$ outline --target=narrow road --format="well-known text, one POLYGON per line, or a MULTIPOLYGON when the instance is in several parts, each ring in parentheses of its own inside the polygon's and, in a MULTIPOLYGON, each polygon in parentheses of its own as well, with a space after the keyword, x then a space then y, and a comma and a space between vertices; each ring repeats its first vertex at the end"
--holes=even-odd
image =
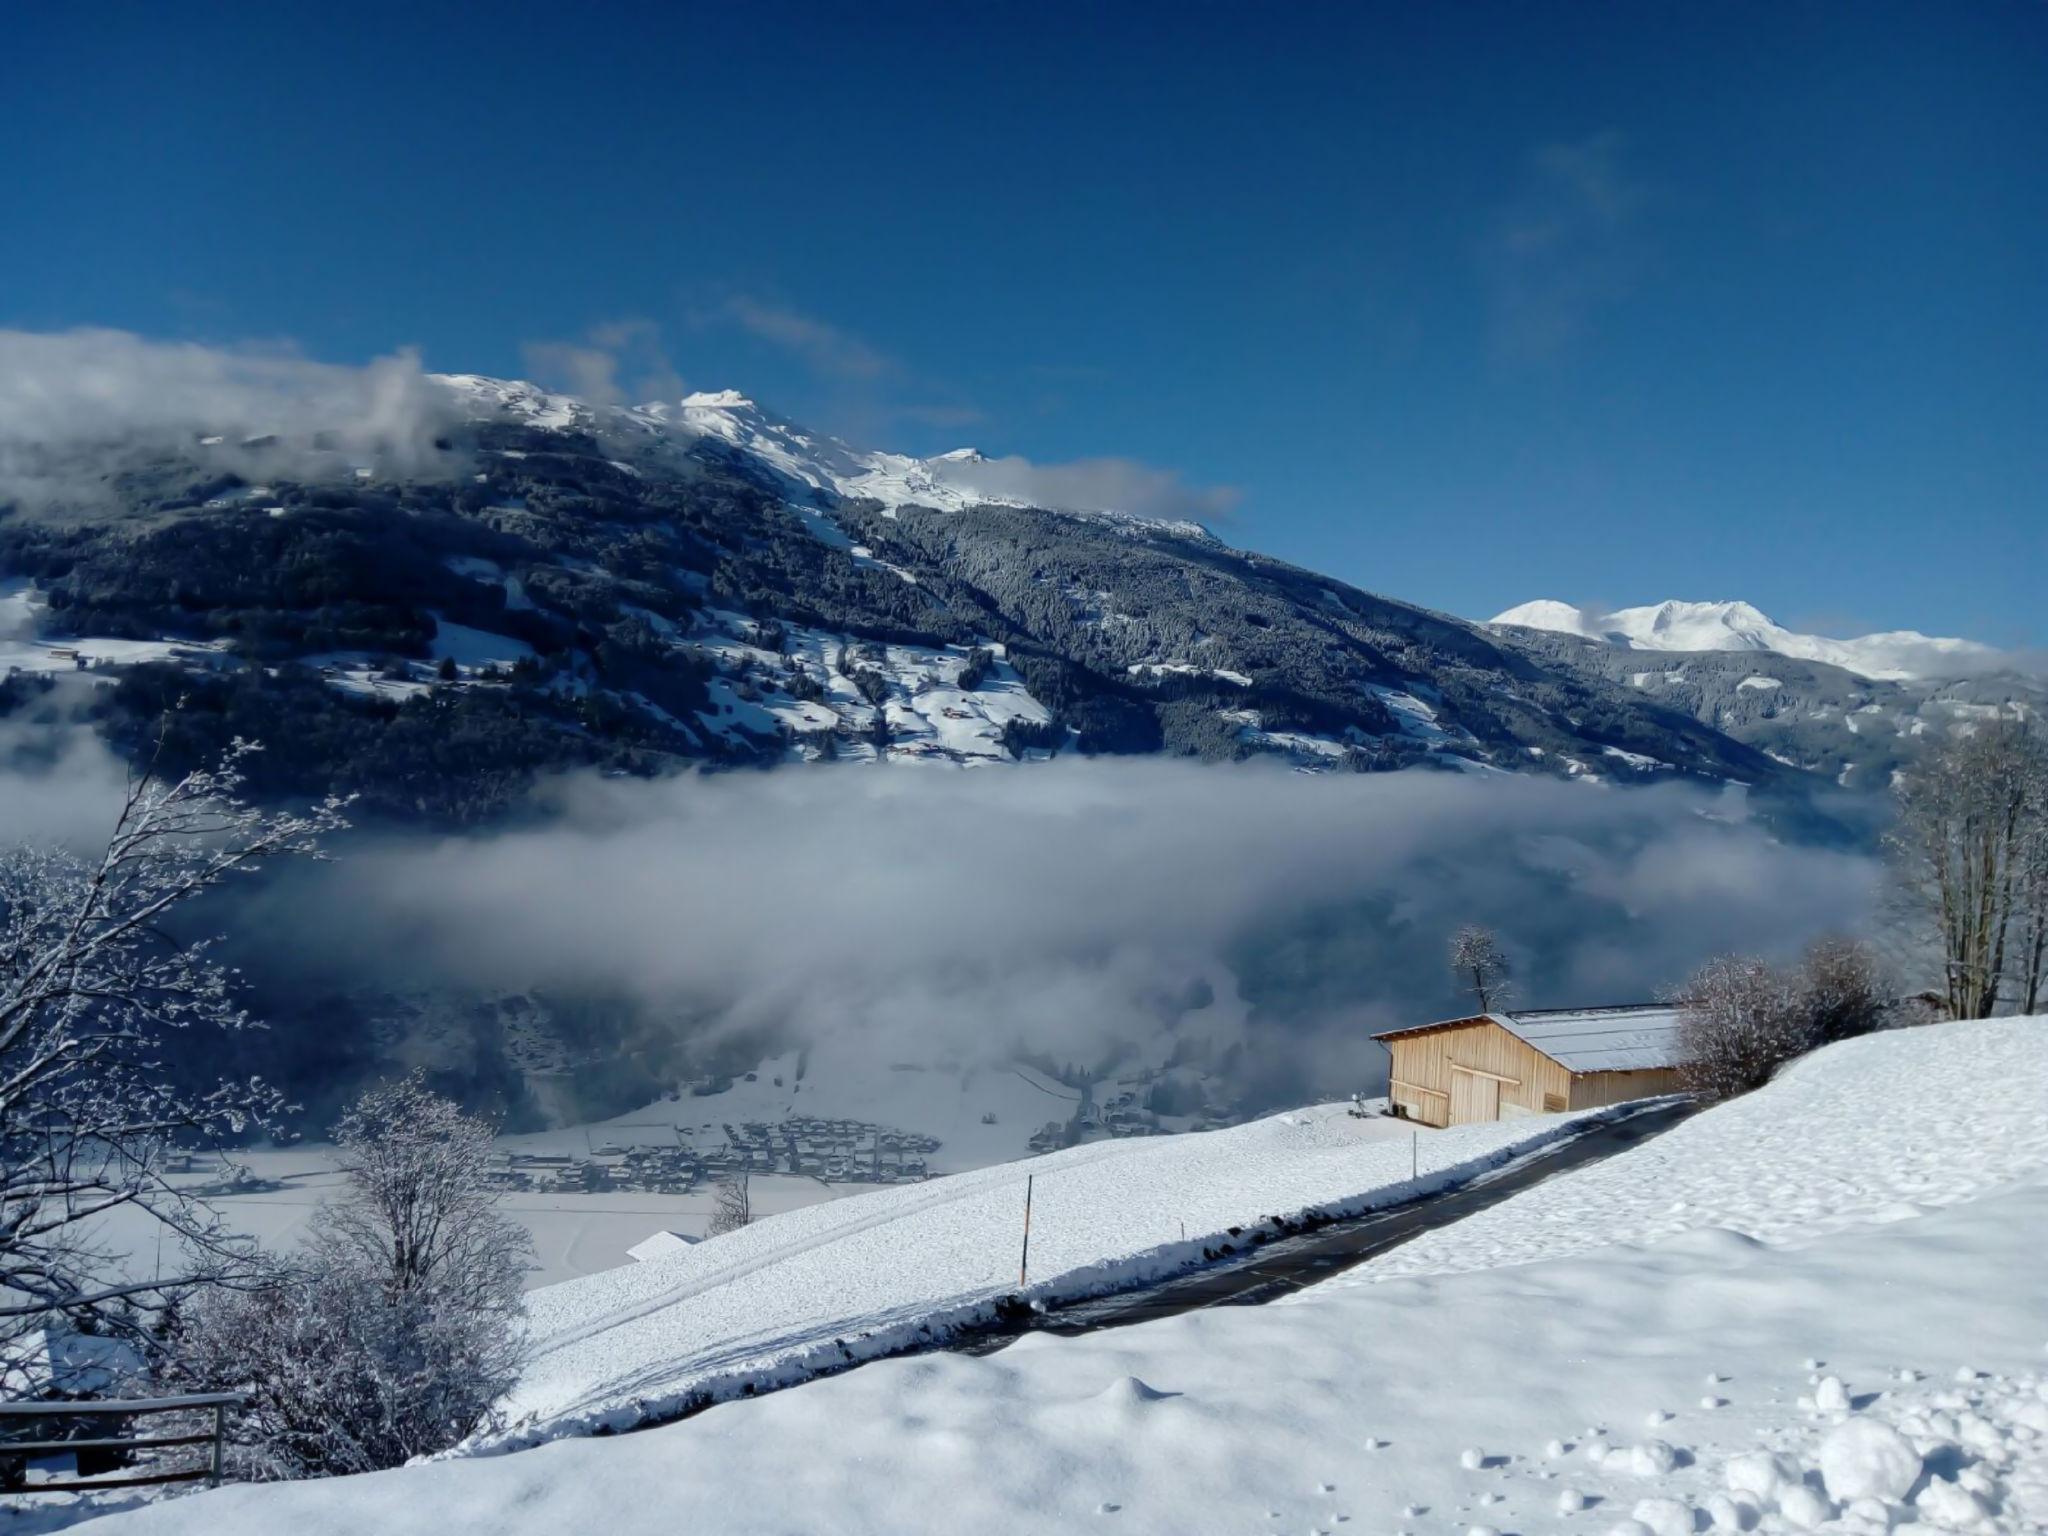
POLYGON ((1603 1159, 1665 1131, 1693 1112, 1690 1104, 1664 1104, 1605 1123, 1457 1187, 1392 1208, 1336 1222, 1312 1232, 1277 1239, 1252 1252, 1140 1290, 1074 1302, 1024 1320, 995 1323, 954 1340, 947 1348, 970 1354, 993 1354, 1031 1331, 1073 1336, 1222 1305, 1257 1305, 1303 1289, 1432 1230, 1443 1227, 1559 1175, 1603 1159))
MULTIPOLYGON (((1554 1177, 1598 1161, 1664 1132, 1694 1111, 1692 1104, 1665 1102, 1605 1121, 1457 1186, 1386 1209, 1316 1225, 1165 1281, 1033 1312, 1014 1301, 992 1320, 955 1329, 899 1351, 903 1355, 945 1352, 979 1355, 995 1354, 1029 1332, 1076 1336, 1216 1306, 1258 1305, 1305 1288, 1431 1230, 1443 1227, 1554 1177)), ((727 1281, 740 1270, 726 1270, 550 1338, 547 1348, 559 1347, 727 1281)), ((642 1420, 619 1432, 642 1430, 694 1416, 712 1404, 708 1396, 691 1401, 673 1413, 642 1420)), ((783 1253, 759 1257, 740 1269, 777 1262, 783 1253)), ((845 1235, 843 1230, 818 1238, 824 1243, 845 1235)), ((767 1392, 794 1383, 772 1382, 767 1392)), ((802 1379, 837 1373, 829 1368, 802 1379)), ((873 1218, 877 1224, 901 1213, 873 1218)))

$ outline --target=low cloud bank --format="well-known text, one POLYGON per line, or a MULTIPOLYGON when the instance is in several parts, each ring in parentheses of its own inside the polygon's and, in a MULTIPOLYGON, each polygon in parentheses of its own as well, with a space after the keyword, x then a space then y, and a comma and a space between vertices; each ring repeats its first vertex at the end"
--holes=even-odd
POLYGON ((1043 465, 1022 457, 936 459, 930 465, 940 481, 973 494, 1003 498, 1059 510, 1114 511, 1141 517, 1209 521, 1228 517, 1240 499, 1240 492, 1233 487, 1202 487, 1186 484, 1177 473, 1123 458, 1106 457, 1043 465))
POLYGON ((458 468, 435 441, 461 419, 455 399, 425 375, 416 354, 405 351, 358 367, 317 363, 283 348, 229 347, 152 340, 117 330, 83 329, 53 333, 0 330, 0 501, 30 505, 103 499, 113 478, 177 450, 196 457, 212 449, 221 466, 244 476, 339 477, 362 465, 393 475, 430 475, 458 468))
POLYGON ((1443 1014, 1460 1003, 1444 964, 1447 935, 1465 920, 1495 925, 1520 967, 1519 999, 1530 1006, 1640 1001, 1721 949, 1785 951, 1815 931, 1860 923, 1875 892, 1875 865, 1858 856, 1781 844, 1742 817, 1740 803, 1678 789, 1600 790, 1581 785, 1432 774, 1312 777, 1261 768, 1077 761, 1015 772, 845 768, 643 782, 570 781, 548 823, 477 837, 384 843, 295 882, 281 911, 299 953, 387 984, 628 997, 707 1044, 741 1035, 793 1043, 854 1042, 885 1060, 999 1059, 1021 1052, 1094 1067, 1125 1058, 1206 1065, 1242 1084, 1256 1101, 1363 1085, 1378 1061, 1368 1031, 1443 1014))

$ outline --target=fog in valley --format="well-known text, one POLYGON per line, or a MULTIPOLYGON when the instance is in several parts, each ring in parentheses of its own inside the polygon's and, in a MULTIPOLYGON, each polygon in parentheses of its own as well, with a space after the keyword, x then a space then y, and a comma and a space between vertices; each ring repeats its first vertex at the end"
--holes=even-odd
MULTIPOLYGON (((326 863, 285 869, 212 910, 271 1022, 257 1057, 316 1112, 354 1082, 407 1062, 506 1103, 533 1054, 503 1040, 502 1018, 539 1009, 582 1093, 514 1110, 515 1124, 619 1113, 710 1069, 741 1070, 771 1050, 823 1045, 879 1062, 974 1064, 1020 1059, 1091 1074, 1132 1065, 1189 1066, 1227 1084, 1244 1111, 1379 1086, 1371 1031, 1443 1015, 1462 1005, 1444 961, 1447 935, 1465 921, 1495 927, 1516 966, 1515 1001, 1532 1007, 1648 999, 1715 952, 1787 952, 1819 929, 1851 925, 1870 909, 1877 868, 1865 855, 1783 842, 1748 814, 1741 794, 1449 774, 1303 775, 1279 768, 1098 760, 989 771, 839 766, 792 773, 703 775, 653 782, 573 776, 553 783, 529 817, 497 831, 449 837, 358 827, 326 863)), ((83 733, 33 738, 19 727, 6 743, 0 838, 53 835, 86 844, 110 822, 123 772, 83 733)))

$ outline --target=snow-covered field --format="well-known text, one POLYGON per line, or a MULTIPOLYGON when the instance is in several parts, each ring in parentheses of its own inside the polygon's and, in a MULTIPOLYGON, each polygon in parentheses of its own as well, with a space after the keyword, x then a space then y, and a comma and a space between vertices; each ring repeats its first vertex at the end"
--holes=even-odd
MULTIPOLYGON (((1024 1158, 1033 1132, 1071 1119, 1080 1098, 1077 1090, 1017 1063, 890 1063, 830 1041, 810 1052, 773 1055, 714 1094, 681 1094, 601 1122, 499 1138, 500 1149, 512 1154, 555 1154, 581 1158, 608 1144, 687 1145, 702 1156, 726 1147, 729 1127, 758 1123, 775 1129, 803 1117, 846 1119, 938 1140, 938 1149, 920 1155, 933 1175, 961 1172, 1024 1158)), ((536 1253, 529 1288, 547 1286, 627 1265, 629 1249, 660 1229, 702 1237, 717 1198, 709 1175, 689 1191, 532 1189, 507 1193, 503 1208, 530 1231, 536 1253)), ((312 1143, 237 1154, 258 1182, 246 1190, 210 1197, 237 1230, 274 1250, 288 1250, 301 1239, 317 1206, 342 1191, 329 1146, 312 1143)), ((749 1189, 756 1216, 771 1216, 872 1192, 877 1186, 862 1157, 840 1175, 753 1173, 749 1189)), ((140 1212, 115 1211, 98 1228, 108 1251, 126 1252, 145 1274, 155 1261, 155 1226, 140 1212)), ((1099 1103, 1111 1103, 1121 1092, 1142 1093, 1145 1081, 1104 1079, 1092 1086, 1099 1103)), ((1181 1132, 1206 1123, 1197 1116, 1145 1115, 1148 1128, 1181 1132)), ((176 1177, 194 1188, 219 1182, 219 1173, 209 1160, 204 1170, 176 1177)))
MULTIPOLYGON (((641 1191, 514 1191, 503 1197, 504 1212, 526 1227, 534 1242, 534 1267, 528 1282, 532 1288, 551 1285, 631 1263, 627 1250, 658 1230, 673 1230, 700 1237, 709 1222, 716 1196, 707 1182, 681 1195, 641 1191)), ((273 1251, 290 1251, 303 1237, 318 1205, 343 1193, 343 1176, 334 1168, 332 1148, 320 1145, 244 1153, 242 1159, 259 1182, 252 1190, 209 1197, 234 1229, 273 1251)), ((765 1217, 864 1192, 869 1186, 778 1175, 754 1175, 749 1183, 754 1209, 765 1217)), ((140 1213, 115 1212, 95 1227, 107 1249, 128 1254, 131 1271, 147 1276, 154 1261, 155 1225, 140 1213)), ((203 1186, 207 1179, 182 1176, 174 1182, 203 1186)), ((557 1132, 550 1137, 566 1146, 571 1133, 557 1132)), ((574 1146, 583 1148, 584 1136, 575 1132, 574 1146)))
MULTIPOLYGON (((894 1360, 621 1439, 563 1439, 519 1455, 450 1460, 361 1479, 201 1494, 119 1518, 111 1529, 213 1535, 289 1530, 300 1536, 490 1529, 512 1536, 673 1531, 882 1534, 1051 1531, 1493 1533, 1671 1536, 1702 1530, 2015 1533, 2048 1529, 2048 1298, 2040 1268, 2048 1193, 2048 1019, 1929 1027, 1832 1048, 1768 1089, 1605 1163, 1552 1181, 1285 1306, 1221 1308, 1069 1341, 1036 1334, 989 1358, 933 1354, 894 1360), (1547 1243, 1518 1239, 1518 1213, 1547 1243)), ((1168 1144, 1213 1146, 1284 1121, 1168 1144)), ((1293 1128, 1312 1142, 1333 1127, 1310 1115, 1293 1128)))
POLYGON ((1176 1271, 1200 1261, 1203 1251, 1270 1216, 1292 1217, 1308 1210, 1360 1210, 1444 1185, 1554 1138, 1572 1124, 1568 1117, 1541 1117, 1420 1134, 1388 1119, 1351 1117, 1342 1106, 1324 1106, 1199 1135, 1092 1143, 1048 1156, 810 1207, 659 1260, 536 1291, 528 1300, 535 1356, 506 1406, 512 1428, 478 1448, 514 1446, 667 1416, 693 1400, 732 1395, 902 1349, 940 1329, 989 1317, 1000 1298, 1018 1293, 1026 1178, 1033 1184, 1029 1298, 1073 1297, 1176 1271))

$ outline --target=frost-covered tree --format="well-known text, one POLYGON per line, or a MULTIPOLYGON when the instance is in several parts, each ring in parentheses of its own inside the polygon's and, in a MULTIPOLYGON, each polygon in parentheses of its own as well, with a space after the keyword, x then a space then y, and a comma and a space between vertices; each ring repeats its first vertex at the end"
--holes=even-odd
POLYGON ((1885 967, 1868 944, 1849 938, 1828 935, 1811 943, 1797 967, 1778 967, 1754 957, 1721 956, 1702 967, 1672 996, 1680 1011, 1681 1069, 1689 1090, 1709 1099, 1727 1098, 1761 1087, 1786 1063, 1818 1047, 1886 1027, 1898 1001, 1885 967))
POLYGON ((314 1242, 326 1269, 360 1274, 396 1297, 418 1292, 477 1311, 515 1312, 531 1243, 524 1229, 503 1214, 490 1179, 493 1127, 427 1087, 418 1073, 365 1092, 343 1116, 333 1132, 348 1183, 348 1198, 325 1208, 314 1242))
POLYGON ((1825 935, 1810 943, 1803 956, 1797 979, 1812 1045, 1822 1045, 1872 1032, 1889 1024, 1900 1000, 1892 972, 1878 953, 1867 941, 1840 935, 1825 935))
POLYGON ((2009 993, 2025 1006, 2029 992, 2038 1004, 2041 982, 2037 956, 2048 955, 2047 873, 2036 879, 2048 828, 2048 742, 2022 724, 2004 722, 1984 725, 1949 741, 1898 782, 1898 818, 1887 842, 1911 916, 1940 958, 1942 996, 1950 1018, 1988 1018, 2009 993))
POLYGON ((1481 1013, 1491 1012, 1509 996, 1509 963, 1492 931, 1479 925, 1466 924, 1453 935, 1450 947, 1450 963, 1463 988, 1474 995, 1481 1013))
POLYGON ((706 1234, 713 1237, 743 1228, 752 1222, 748 1174, 739 1173, 722 1178, 715 1187, 715 1203, 706 1234))
POLYGON ((2014 947, 2013 990, 2020 1013, 2038 1014, 2048 1002, 2048 761, 2036 762, 2029 777, 2029 804, 2018 862, 2019 908, 2020 919, 2014 947))
POLYGON ((0 1367, 9 1366, 23 1337, 56 1316, 131 1335, 168 1299, 195 1286, 246 1277, 250 1261, 210 1208, 166 1175, 172 1149, 196 1144, 222 1147, 279 1108, 275 1092, 254 1081, 188 1090, 167 1063, 173 1050, 187 1063, 209 1048, 207 1037, 253 1024, 236 1000, 232 972, 212 958, 212 941, 182 933, 193 901, 280 856, 317 856, 320 839, 343 825, 343 802, 331 798, 306 814, 262 812, 241 800, 242 764, 256 745, 237 740, 218 766, 171 779, 146 770, 130 780, 105 849, 89 859, 53 846, 24 846, 0 853, 0 1367), (146 1281, 129 1277, 98 1235, 108 1215, 137 1210, 156 1222, 178 1259, 146 1281))
POLYGON ((489 1422, 493 1406, 515 1379, 520 1358, 519 1297, 531 1250, 525 1231, 502 1214, 488 1180, 491 1127, 430 1090, 415 1076, 368 1092, 344 1116, 334 1133, 348 1181, 345 1196, 318 1209, 302 1253, 275 1262, 264 1287, 203 1294, 187 1309, 172 1340, 177 1384, 248 1392, 251 1406, 234 1423, 235 1461, 244 1475, 268 1479, 331 1475, 388 1467, 453 1444, 489 1422))
POLYGON ((1732 1097, 1766 1085, 1778 1068, 1810 1047, 1811 1036, 1795 980, 1785 972, 1755 957, 1721 956, 1701 967, 1672 997, 1680 1010, 1680 1048, 1683 1079, 1688 1090, 1712 1101, 1732 1097))

